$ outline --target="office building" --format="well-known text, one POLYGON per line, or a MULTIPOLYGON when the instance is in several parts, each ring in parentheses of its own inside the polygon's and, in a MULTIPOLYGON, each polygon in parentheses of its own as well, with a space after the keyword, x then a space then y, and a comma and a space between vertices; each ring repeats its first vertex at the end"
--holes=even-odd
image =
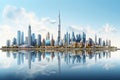
POLYGON ((21 31, 18 31, 17 34, 17 45, 20 46, 21 44, 21 31))
POLYGON ((37 46, 41 46, 41 36, 42 35, 38 34, 37 45, 37 46))
POLYGON ((31 26, 29 24, 28 33, 28 45, 31 46, 31 26))
POLYGON ((10 40, 7 40, 6 45, 6 47, 10 47, 10 40))
POLYGON ((17 40, 14 36, 12 43, 12 45, 17 45, 17 40))
POLYGON ((24 32, 22 32, 21 37, 21 42, 20 42, 23 46, 24 42, 24 32))

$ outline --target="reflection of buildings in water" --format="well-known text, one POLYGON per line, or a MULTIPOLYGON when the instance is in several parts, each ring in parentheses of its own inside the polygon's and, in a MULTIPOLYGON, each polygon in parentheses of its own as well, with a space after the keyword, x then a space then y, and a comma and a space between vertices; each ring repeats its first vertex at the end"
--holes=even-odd
POLYGON ((51 53, 49 52, 45 52, 45 59, 49 62, 51 57, 51 53))
POLYGON ((32 52, 31 53, 32 57, 31 55, 31 61, 34 62, 35 62, 36 54, 36 52, 34 51, 32 52))
POLYGON ((72 64, 79 63, 81 63, 82 60, 83 64, 86 63, 86 58, 87 56, 89 60, 94 58, 96 63, 98 59, 101 59, 105 57, 108 58, 110 58, 111 54, 110 52, 106 51, 90 51, 86 52, 84 49, 81 53, 74 53, 76 54, 72 53, 68 53, 70 52, 64 54, 64 62, 65 60, 66 64, 70 64, 72 60, 72 64), (81 56, 81 54, 82 54, 82 55, 81 56))
POLYGON ((14 59, 18 58, 17 57, 17 53, 15 52, 12 53, 14 59))
POLYGON ((83 60, 83 64, 86 63, 86 51, 84 49, 82 52, 83 60))
POLYGON ((52 51, 51 56, 52 62, 55 56, 54 51, 53 53, 52 51))
POLYGON ((40 62, 41 61, 41 57, 42 53, 39 51, 37 52, 38 56, 38 61, 40 62))
POLYGON ((42 54, 43 60, 45 57, 45 52, 43 52, 42 54))
POLYGON ((111 53, 112 52, 108 51, 109 55, 109 58, 111 58, 111 53))
POLYGON ((59 51, 57 55, 58 63, 58 73, 61 74, 61 55, 59 51))
POLYGON ((10 57, 10 52, 8 52, 10 51, 6 52, 6 56, 9 57, 10 57))
POLYGON ((18 52, 17 57, 17 64, 19 65, 24 63, 24 53, 20 52, 18 52))
MULTIPOLYGON (((64 60, 66 64, 68 64, 72 63, 73 64, 80 63, 82 62, 83 64, 86 63, 86 58, 87 56, 89 60, 93 58, 95 59, 95 62, 99 60, 98 59, 106 58, 110 58, 111 56, 111 52, 109 51, 94 51, 86 52, 84 49, 83 51, 79 51, 79 53, 74 53, 68 52, 64 53, 58 52, 56 56, 55 54, 53 51, 52 53, 48 52, 44 52, 42 53, 38 51, 39 52, 33 51, 22 51, 14 52, 12 53, 12 57, 15 59, 17 59, 17 64, 19 65, 24 63, 24 59, 27 59, 28 61, 28 65, 30 70, 31 68, 31 62, 35 62, 36 58, 38 58, 38 62, 39 62, 43 59, 47 60, 48 62, 50 61, 54 61, 52 60, 56 57, 55 56, 57 57, 58 61, 58 66, 59 72, 61 71, 60 66, 61 68, 61 59, 63 55, 64 59, 64 60)), ((6 51, 6 56, 9 57, 11 57, 11 53, 8 51, 7 53, 6 51)))
POLYGON ((28 54, 28 63, 29 69, 31 69, 31 65, 32 53, 31 52, 27 52, 28 54))
POLYGON ((64 60, 66 63, 67 64, 71 63, 72 60, 72 64, 79 63, 81 63, 81 61, 84 63, 86 63, 86 51, 82 51, 82 53, 78 54, 79 53, 72 54, 74 53, 66 53, 64 56, 64 60))
POLYGON ((42 58, 47 60, 47 62, 50 62, 50 60, 53 61, 53 60, 55 57, 55 56, 54 52, 46 52, 43 54, 44 58, 42 58))

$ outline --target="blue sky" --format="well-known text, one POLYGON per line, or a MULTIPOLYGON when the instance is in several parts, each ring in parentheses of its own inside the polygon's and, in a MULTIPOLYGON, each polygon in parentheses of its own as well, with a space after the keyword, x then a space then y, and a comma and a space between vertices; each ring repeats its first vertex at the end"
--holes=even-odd
MULTIPOLYGON (((62 30, 62 34, 63 34, 67 31, 71 32, 71 31, 68 26, 72 26, 72 28, 75 28, 74 31, 78 28, 81 32, 85 30, 86 30, 90 37, 94 37, 94 33, 96 33, 99 35, 105 35, 105 36, 101 36, 104 37, 106 39, 106 35, 107 37, 108 39, 114 38, 113 43, 115 46, 116 42, 116 38, 117 40, 120 33, 119 31, 120 27, 120 5, 120 0, 10 0, 0 0, 1 5, 0 6, 0 28, 2 28, 3 32, 2 30, 1 34, 6 34, 6 35, 8 34, 4 32, 4 26, 7 26, 8 30, 12 30, 12 32, 9 31, 9 35, 11 33, 12 36, 8 37, 5 37, 3 40, 5 45, 5 41, 4 39, 10 38, 17 35, 12 35, 15 34, 16 34, 17 29, 23 30, 24 32, 24 28, 27 29, 27 27, 25 26, 30 25, 27 23, 29 23, 34 27, 38 26, 39 20, 40 21, 46 21, 50 22, 52 21, 56 21, 56 23, 54 24, 39 22, 43 25, 39 25, 40 26, 38 31, 40 31, 42 26, 43 29, 47 29, 46 31, 48 31, 52 28, 53 31, 50 32, 53 34, 57 33, 56 31, 58 23, 57 24, 58 17, 58 13, 59 9, 61 13, 62 30), (31 21, 29 22, 23 23, 28 20, 26 19, 31 19, 31 21), (21 15, 25 16, 22 18, 20 18, 19 15, 23 16, 21 15), (26 16, 27 14, 31 15, 26 17, 26 16), (25 27, 20 27, 20 26, 24 26, 25 27), (91 32, 93 33, 88 33, 91 32), (32 15, 32 19, 31 17, 32 15)), ((36 31, 36 28, 33 28, 33 32, 36 31)), ((47 32, 44 32, 44 37, 47 32)), ((118 42, 118 43, 120 43, 120 39, 118 42)))

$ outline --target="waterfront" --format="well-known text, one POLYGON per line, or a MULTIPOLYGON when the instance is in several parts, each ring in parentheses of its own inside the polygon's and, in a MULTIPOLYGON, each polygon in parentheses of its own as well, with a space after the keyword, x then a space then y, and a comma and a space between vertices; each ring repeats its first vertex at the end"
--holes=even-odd
POLYGON ((76 52, 78 51, 70 52, 51 52, 53 53, 47 52, 31 51, 27 51, 21 50, 23 51, 14 51, 4 52, 0 51, 0 79, 17 80, 39 80, 66 80, 70 79, 68 80, 89 79, 97 79, 101 80, 106 79, 104 80, 111 79, 120 79, 120 63, 119 65, 120 57, 120 51, 111 52, 109 51, 89 51, 84 51, 76 52))

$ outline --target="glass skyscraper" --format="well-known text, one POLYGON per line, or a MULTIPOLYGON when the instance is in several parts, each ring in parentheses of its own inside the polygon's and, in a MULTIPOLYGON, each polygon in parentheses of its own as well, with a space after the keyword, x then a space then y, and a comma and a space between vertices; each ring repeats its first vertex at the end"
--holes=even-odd
POLYGON ((28 35, 28 45, 31 46, 31 26, 29 24, 28 35))
POLYGON ((40 46, 41 46, 41 36, 42 35, 38 34, 37 45, 40 46))
POLYGON ((17 45, 19 46, 20 45, 21 37, 21 32, 19 30, 17 33, 17 45))

